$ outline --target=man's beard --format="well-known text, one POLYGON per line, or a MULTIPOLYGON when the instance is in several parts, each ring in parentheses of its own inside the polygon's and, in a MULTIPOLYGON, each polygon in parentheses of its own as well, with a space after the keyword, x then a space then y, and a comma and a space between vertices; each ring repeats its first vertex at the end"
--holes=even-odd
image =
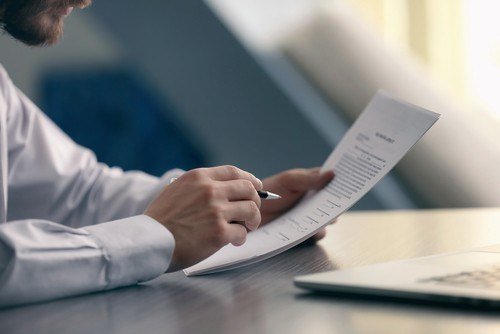
POLYGON ((15 38, 30 46, 39 46, 55 44, 62 36, 63 32, 63 20, 64 16, 62 14, 66 8, 73 7, 78 7, 82 8, 90 5, 91 0, 4 0, 2 6, 4 11, 2 16, 2 28, 8 33, 15 38))

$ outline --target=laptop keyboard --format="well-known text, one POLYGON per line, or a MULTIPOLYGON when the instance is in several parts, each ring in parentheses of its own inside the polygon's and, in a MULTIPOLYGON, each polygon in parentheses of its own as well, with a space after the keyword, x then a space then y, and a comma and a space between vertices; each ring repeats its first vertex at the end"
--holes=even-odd
POLYGON ((500 265, 496 265, 489 268, 471 271, 467 271, 441 276, 436 276, 418 280, 419 283, 433 283, 441 285, 451 285, 457 287, 479 288, 484 289, 500 289, 500 265))

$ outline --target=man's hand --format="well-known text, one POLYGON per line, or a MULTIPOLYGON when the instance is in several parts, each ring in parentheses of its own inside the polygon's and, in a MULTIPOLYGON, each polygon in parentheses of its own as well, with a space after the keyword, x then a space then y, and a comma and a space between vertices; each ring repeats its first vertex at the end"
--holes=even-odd
MULTIPOLYGON (((334 176, 332 171, 321 173, 318 167, 313 169, 297 169, 289 170, 263 180, 264 189, 272 192, 281 195, 283 199, 262 202, 261 210, 262 220, 261 224, 267 223, 295 205, 308 191, 322 189, 327 183, 331 181, 334 176)), ((326 236, 326 231, 323 229, 312 238, 316 241, 326 236)))
POLYGON ((173 235, 176 243, 169 271, 174 271, 188 267, 208 257, 224 246, 230 243, 236 246, 241 245, 246 241, 247 231, 255 230, 259 225, 261 220, 260 209, 261 201, 256 190, 262 190, 262 182, 254 176, 233 166, 224 166, 220 167, 196 169, 186 173, 171 184, 165 187, 161 194, 146 209, 145 214, 156 220, 169 229, 173 235))

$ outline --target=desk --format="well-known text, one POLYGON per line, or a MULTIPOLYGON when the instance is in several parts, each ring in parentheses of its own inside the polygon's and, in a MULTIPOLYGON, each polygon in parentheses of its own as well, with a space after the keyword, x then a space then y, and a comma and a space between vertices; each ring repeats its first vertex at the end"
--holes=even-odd
POLYGON ((46 303, 9 309, 0 310, 0 333, 90 333, 94 334, 109 333, 239 333, 280 333, 284 334, 303 333, 315 334, 328 333, 453 333, 500 333, 500 314, 397 303, 311 296, 293 286, 291 278, 296 275, 427 255, 496 243, 500 243, 500 209, 474 209, 470 210, 448 210, 350 213, 343 216, 336 225, 330 226, 328 237, 316 246, 295 248, 274 258, 250 267, 219 274, 200 277, 187 278, 181 273, 169 274, 143 285, 46 303))

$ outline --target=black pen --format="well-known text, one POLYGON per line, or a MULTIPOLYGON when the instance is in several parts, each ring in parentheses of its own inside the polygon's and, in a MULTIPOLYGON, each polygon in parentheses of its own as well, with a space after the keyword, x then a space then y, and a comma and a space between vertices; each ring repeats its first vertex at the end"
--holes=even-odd
POLYGON ((281 198, 281 196, 270 192, 268 191, 257 191, 258 194, 261 199, 270 200, 282 199, 281 198))
MULTIPOLYGON (((272 200, 281 199, 281 196, 267 191, 260 191, 258 190, 257 192, 260 198, 266 200, 272 200)), ((176 180, 178 179, 176 178, 175 177, 170 179, 170 184, 176 180)))

